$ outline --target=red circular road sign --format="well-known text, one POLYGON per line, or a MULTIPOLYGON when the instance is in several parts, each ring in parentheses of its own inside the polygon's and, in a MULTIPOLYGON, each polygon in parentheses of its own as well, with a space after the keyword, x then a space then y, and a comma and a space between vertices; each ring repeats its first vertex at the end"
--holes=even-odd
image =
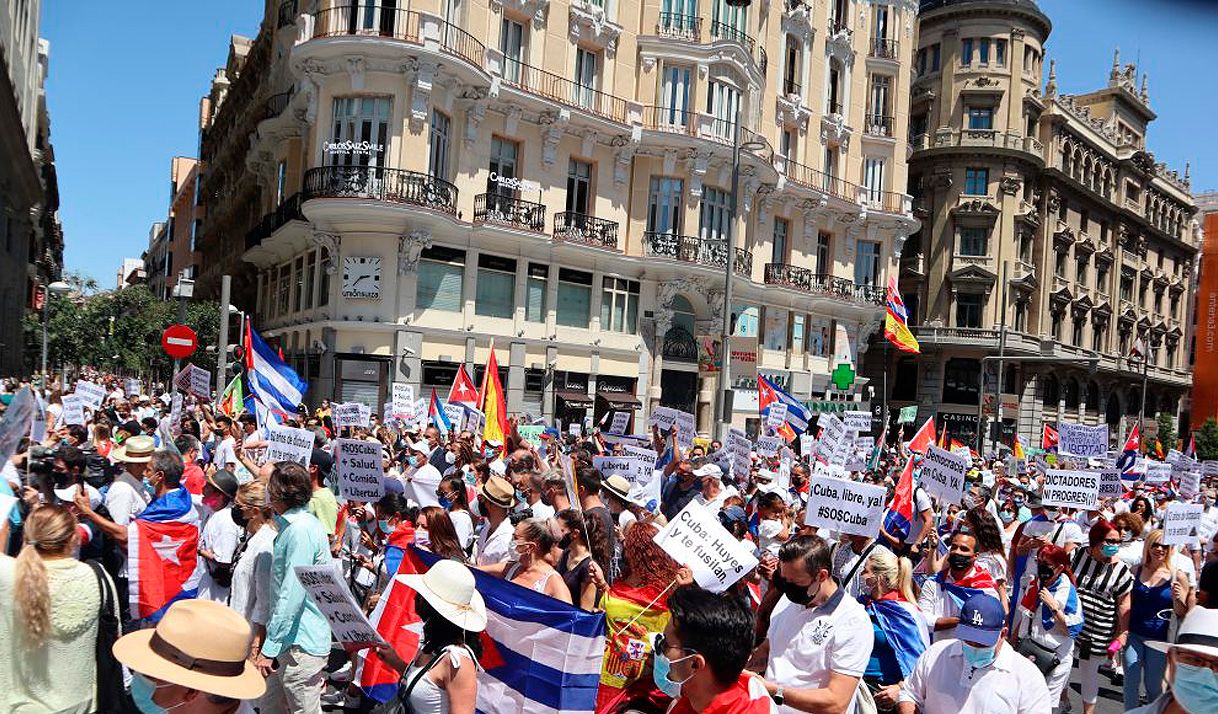
POLYGON ((162 335, 162 348, 171 357, 178 359, 183 359, 193 354, 197 348, 197 335, 189 326, 179 324, 175 324, 168 327, 162 335))

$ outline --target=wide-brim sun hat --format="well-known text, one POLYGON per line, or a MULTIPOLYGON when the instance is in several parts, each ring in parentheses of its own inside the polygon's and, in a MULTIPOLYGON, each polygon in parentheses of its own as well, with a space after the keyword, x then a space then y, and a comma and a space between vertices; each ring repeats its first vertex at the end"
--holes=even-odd
POLYGON ((439 560, 426 573, 397 575, 396 579, 419 594, 441 616, 453 624, 468 632, 482 632, 487 627, 487 612, 485 602, 476 589, 476 580, 468 567, 452 560, 439 560))
POLYGON ((247 621, 235 611, 219 603, 200 599, 180 600, 171 605, 155 628, 141 630, 125 635, 114 643, 112 650, 116 658, 127 667, 146 676, 206 693, 241 700, 251 700, 262 696, 267 688, 260 672, 248 658, 252 632, 247 621))
POLYGON ((1174 642, 1158 641, 1147 641, 1146 645, 1160 652, 1166 652, 1173 648, 1187 650, 1211 657, 1218 657, 1218 610, 1194 606, 1181 621, 1174 642))
POLYGON ((155 449, 155 443, 151 436, 129 436, 123 444, 115 447, 111 457, 118 461, 129 463, 148 463, 155 449))
POLYGON ((617 474, 614 474, 602 481, 602 488, 612 495, 628 503, 641 507, 645 505, 640 503, 635 499, 630 496, 630 484, 625 478, 617 474))

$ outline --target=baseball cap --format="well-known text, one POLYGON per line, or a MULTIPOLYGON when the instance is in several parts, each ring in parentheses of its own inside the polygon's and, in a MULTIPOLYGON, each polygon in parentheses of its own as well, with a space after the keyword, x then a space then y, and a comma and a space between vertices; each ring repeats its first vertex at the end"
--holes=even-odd
POLYGON ((1005 623, 1005 614, 999 599, 983 593, 978 593, 966 600, 960 609, 959 622, 956 628, 955 637, 960 640, 992 647, 998 640, 1005 623))
POLYGON ((727 527, 736 522, 747 522, 747 515, 742 507, 734 505, 723 509, 718 515, 721 524, 727 527))
POLYGON ((723 472, 719 466, 713 463, 708 463, 693 471, 693 475, 699 477, 710 477, 718 480, 722 478, 723 472))
POLYGON ((310 464, 317 467, 320 475, 324 478, 330 475, 334 465, 334 457, 329 451, 324 449, 314 448, 311 453, 310 464))

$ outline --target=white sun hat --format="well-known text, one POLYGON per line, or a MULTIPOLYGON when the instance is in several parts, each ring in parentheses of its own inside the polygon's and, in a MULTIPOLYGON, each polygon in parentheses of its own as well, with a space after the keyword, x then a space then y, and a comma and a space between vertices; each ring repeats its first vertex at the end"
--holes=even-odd
POLYGON ((476 590, 476 580, 468 567, 452 560, 439 560, 424 574, 406 574, 396 576, 399 581, 419 593, 438 614, 462 629, 471 632, 480 632, 486 629, 487 613, 484 600, 476 590))

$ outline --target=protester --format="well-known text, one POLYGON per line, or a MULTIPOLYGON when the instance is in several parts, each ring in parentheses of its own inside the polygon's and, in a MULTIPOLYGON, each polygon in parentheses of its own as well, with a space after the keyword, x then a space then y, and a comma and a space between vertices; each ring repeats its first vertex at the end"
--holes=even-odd
POLYGON ((895 712, 903 682, 910 674, 917 660, 930 644, 926 625, 915 603, 912 578, 912 565, 908 558, 897 556, 886 548, 871 550, 864 563, 861 580, 864 591, 861 599, 871 622, 874 637, 871 654, 863 678, 864 684, 870 689, 878 709, 885 712, 895 712))
POLYGON ((1187 594, 1189 590, 1186 574, 1171 565, 1174 548, 1163 543, 1163 530, 1154 530, 1146 535, 1141 562, 1133 570, 1133 587, 1130 595, 1127 640, 1123 649, 1124 682, 1124 702, 1126 709, 1133 709, 1140 705, 1141 688, 1144 684, 1147 699, 1154 701, 1160 696, 1167 662, 1162 652, 1148 646, 1150 642, 1167 640, 1170 624, 1174 618, 1183 618, 1188 610, 1187 594))
POLYGON ((561 552, 555 567, 564 580, 574 604, 586 610, 591 610, 597 606, 600 592, 597 583, 605 581, 599 567, 591 558, 591 554, 587 544, 587 536, 585 524, 582 514, 573 508, 558 512, 556 519, 558 525, 559 537, 557 545, 561 552))
POLYGON ((1195 608, 1183 619, 1173 642, 1156 641, 1148 644, 1153 650, 1166 653, 1168 662, 1167 691, 1144 706, 1132 709, 1126 714, 1208 714, 1218 708, 1218 635, 1218 611, 1206 608, 1195 608))
POLYGON ((983 593, 989 595, 997 600, 996 585, 989 572, 976 563, 976 536, 963 532, 957 532, 951 536, 946 568, 923 583, 917 604, 926 620, 935 642, 956 637, 955 630, 960 621, 960 605, 975 594, 983 593))
MULTIPOLYGON (((1070 557, 1063 548, 1048 543, 1037 551, 1037 575, 1023 595, 1016 609, 1010 644, 1016 652, 1029 658, 1045 677, 1051 702, 1056 703, 1061 700, 1071 672, 1074 642, 1083 629, 1083 616, 1070 565, 1070 557)), ((1055 709, 1062 708, 1055 703, 1055 709)))
POLYGON ((479 566, 481 570, 513 582, 518 585, 568 603, 572 602, 571 593, 563 579, 547 559, 558 540, 551 520, 532 518, 521 521, 514 529, 514 536, 510 544, 511 556, 507 559, 491 565, 479 566))
MULTIPOLYGON (((508 515, 517 502, 512 484, 501 476, 496 475, 491 477, 479 487, 477 505, 479 514, 484 520, 479 533, 476 546, 476 563, 481 566, 491 566, 505 563, 512 558, 514 524, 509 520, 508 515)), ((454 491, 463 490, 460 479, 450 478, 442 482, 441 488, 454 491)))
POLYGON ((428 506, 421 509, 415 527, 415 544, 444 558, 466 563, 468 559, 458 537, 448 512, 438 506, 428 506))
MULTIPOLYGON (((459 478, 442 478, 435 492, 439 505, 447 510, 462 547, 467 555, 473 552, 476 535, 473 518, 471 514, 469 501, 464 482, 459 478)), ((481 517, 490 518, 491 511, 480 512, 481 517)), ((497 492, 505 490, 497 486, 497 492)), ((479 506, 486 507, 480 501, 479 506)))
POLYGON ((234 555, 231 587, 229 593, 228 605, 250 623, 253 633, 250 650, 252 658, 258 654, 264 639, 271 606, 272 557, 274 540, 277 533, 273 519, 274 512, 266 503, 266 486, 260 482, 255 481, 239 486, 234 502, 232 515, 234 522, 244 530, 244 535, 234 555))
POLYGON ((1121 544, 1121 534, 1107 520, 1099 520, 1088 533, 1089 547, 1076 550, 1071 561, 1071 570, 1074 574, 1084 614, 1084 628, 1077 640, 1077 648, 1081 681, 1081 692, 1084 714, 1090 714, 1094 711, 1098 697, 1098 668, 1108 657, 1109 650, 1115 651, 1126 644, 1131 589, 1133 585, 1133 577, 1128 568, 1116 558, 1121 544))
POLYGON ((201 531, 198 551, 204 567, 199 586, 199 597, 227 603, 232 579, 234 556, 244 535, 244 530, 235 520, 233 502, 239 486, 236 476, 227 470, 216 470, 207 479, 203 491, 203 504, 211 511, 201 531))

